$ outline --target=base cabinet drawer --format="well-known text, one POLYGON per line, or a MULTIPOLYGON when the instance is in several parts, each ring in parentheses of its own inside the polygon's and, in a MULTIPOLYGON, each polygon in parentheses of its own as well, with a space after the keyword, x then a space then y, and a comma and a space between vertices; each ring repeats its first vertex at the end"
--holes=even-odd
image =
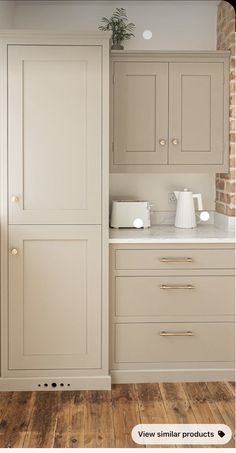
POLYGON ((225 362, 234 360, 234 323, 222 323, 139 323, 135 324, 123 323, 115 325, 115 363, 144 363, 167 362, 214 362, 223 361, 225 362))
POLYGON ((141 276, 137 277, 133 276, 115 276, 115 316, 160 316, 217 315, 223 314, 230 315, 234 313, 234 276, 192 276, 184 277, 180 276, 174 277, 141 276))
POLYGON ((174 249, 163 250, 159 249, 121 249, 116 250, 115 267, 118 270, 129 270, 127 269, 136 270, 151 270, 186 269, 217 269, 234 268, 234 251, 231 249, 181 249, 182 250, 174 249))

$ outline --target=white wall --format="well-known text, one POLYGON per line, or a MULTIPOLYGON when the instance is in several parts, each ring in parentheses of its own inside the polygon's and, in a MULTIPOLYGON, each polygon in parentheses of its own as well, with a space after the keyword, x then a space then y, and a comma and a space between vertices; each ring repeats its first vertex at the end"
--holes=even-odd
POLYGON ((13 26, 14 21, 14 17, 15 1, 13 0, 0 0, 0 29, 5 29, 12 28, 13 26))
MULTIPOLYGON (((215 189, 215 176, 206 174, 136 174, 131 176, 130 174, 114 174, 110 176, 110 200, 122 199, 143 200, 147 200, 151 202, 153 206, 151 210, 164 212, 169 211, 175 211, 176 205, 168 204, 168 193, 186 188, 190 189, 194 193, 202 193, 203 201, 203 207, 205 210, 214 211, 215 189)), ((153 219, 158 219, 157 215, 153 216, 153 219)))
POLYGON ((115 8, 122 6, 126 9, 129 19, 136 24, 135 38, 126 42, 126 48, 135 49, 157 49, 162 50, 173 49, 200 49, 204 50, 215 49, 216 43, 216 19, 217 1, 213 0, 171 0, 154 1, 145 0, 141 1, 113 0, 100 1, 93 0, 81 1, 75 0, 59 1, 25 0, 27 1, 16 0, 15 28, 33 28, 75 30, 96 30, 102 16, 110 16, 115 8), (142 37, 143 29, 151 29, 153 33, 153 40, 145 41, 142 37))
MULTIPOLYGON (((15 28, 70 30, 74 31, 85 30, 96 30, 102 16, 110 16, 115 8, 122 6, 126 9, 129 19, 136 24, 135 38, 125 44, 126 48, 132 49, 185 50, 207 50, 216 48, 216 14, 218 1, 212 0, 184 0, 180 1, 176 0, 153 1, 145 0, 141 1, 91 0, 84 1, 70 0, 63 1, 49 0, 45 1, 39 0, 16 0, 14 24, 15 28), (142 33, 144 29, 151 29, 153 33, 153 39, 149 41, 143 40, 142 33)), ((210 210, 214 210, 215 188, 215 176, 206 174, 198 175, 164 174, 160 175, 110 175, 110 189, 111 199, 127 197, 150 200, 158 211, 171 211, 176 208, 168 204, 168 193, 174 189, 182 189, 187 186, 195 192, 202 192, 203 196, 204 208, 210 210)))

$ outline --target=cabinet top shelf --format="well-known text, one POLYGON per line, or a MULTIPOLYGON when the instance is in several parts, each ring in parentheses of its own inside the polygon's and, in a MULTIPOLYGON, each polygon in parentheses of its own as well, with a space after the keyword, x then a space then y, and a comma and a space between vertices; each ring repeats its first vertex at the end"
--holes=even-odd
POLYGON ((111 56, 113 60, 118 59, 135 57, 146 58, 154 57, 155 58, 167 58, 168 60, 174 58, 202 58, 206 59, 213 58, 229 58, 231 52, 227 50, 226 51, 220 50, 162 50, 111 50, 111 56))

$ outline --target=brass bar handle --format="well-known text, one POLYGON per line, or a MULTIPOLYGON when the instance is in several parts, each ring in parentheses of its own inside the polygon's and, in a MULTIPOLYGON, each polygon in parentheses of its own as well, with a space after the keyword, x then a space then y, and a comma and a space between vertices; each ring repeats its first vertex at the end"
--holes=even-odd
POLYGON ((195 288, 194 286, 189 284, 187 285, 170 285, 162 284, 161 286, 160 284, 160 289, 185 289, 190 290, 195 288))
POLYGON ((193 259, 189 257, 179 258, 174 258, 162 257, 161 259, 160 257, 160 262, 165 263, 189 263, 193 262, 193 259))
POLYGON ((194 336, 194 333, 190 331, 184 332, 170 332, 162 331, 160 334, 160 336, 167 336, 165 337, 174 336, 194 336))

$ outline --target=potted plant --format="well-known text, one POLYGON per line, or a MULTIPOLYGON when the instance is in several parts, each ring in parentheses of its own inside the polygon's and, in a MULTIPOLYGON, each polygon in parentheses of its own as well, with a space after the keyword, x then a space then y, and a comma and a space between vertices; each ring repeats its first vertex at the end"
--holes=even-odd
POLYGON ((124 48, 122 42, 129 39, 134 36, 133 31, 135 27, 135 23, 128 23, 128 20, 125 8, 116 8, 114 12, 110 18, 103 17, 101 20, 103 24, 99 26, 99 30, 105 31, 110 30, 112 31, 112 49, 119 50, 123 50, 124 48))

